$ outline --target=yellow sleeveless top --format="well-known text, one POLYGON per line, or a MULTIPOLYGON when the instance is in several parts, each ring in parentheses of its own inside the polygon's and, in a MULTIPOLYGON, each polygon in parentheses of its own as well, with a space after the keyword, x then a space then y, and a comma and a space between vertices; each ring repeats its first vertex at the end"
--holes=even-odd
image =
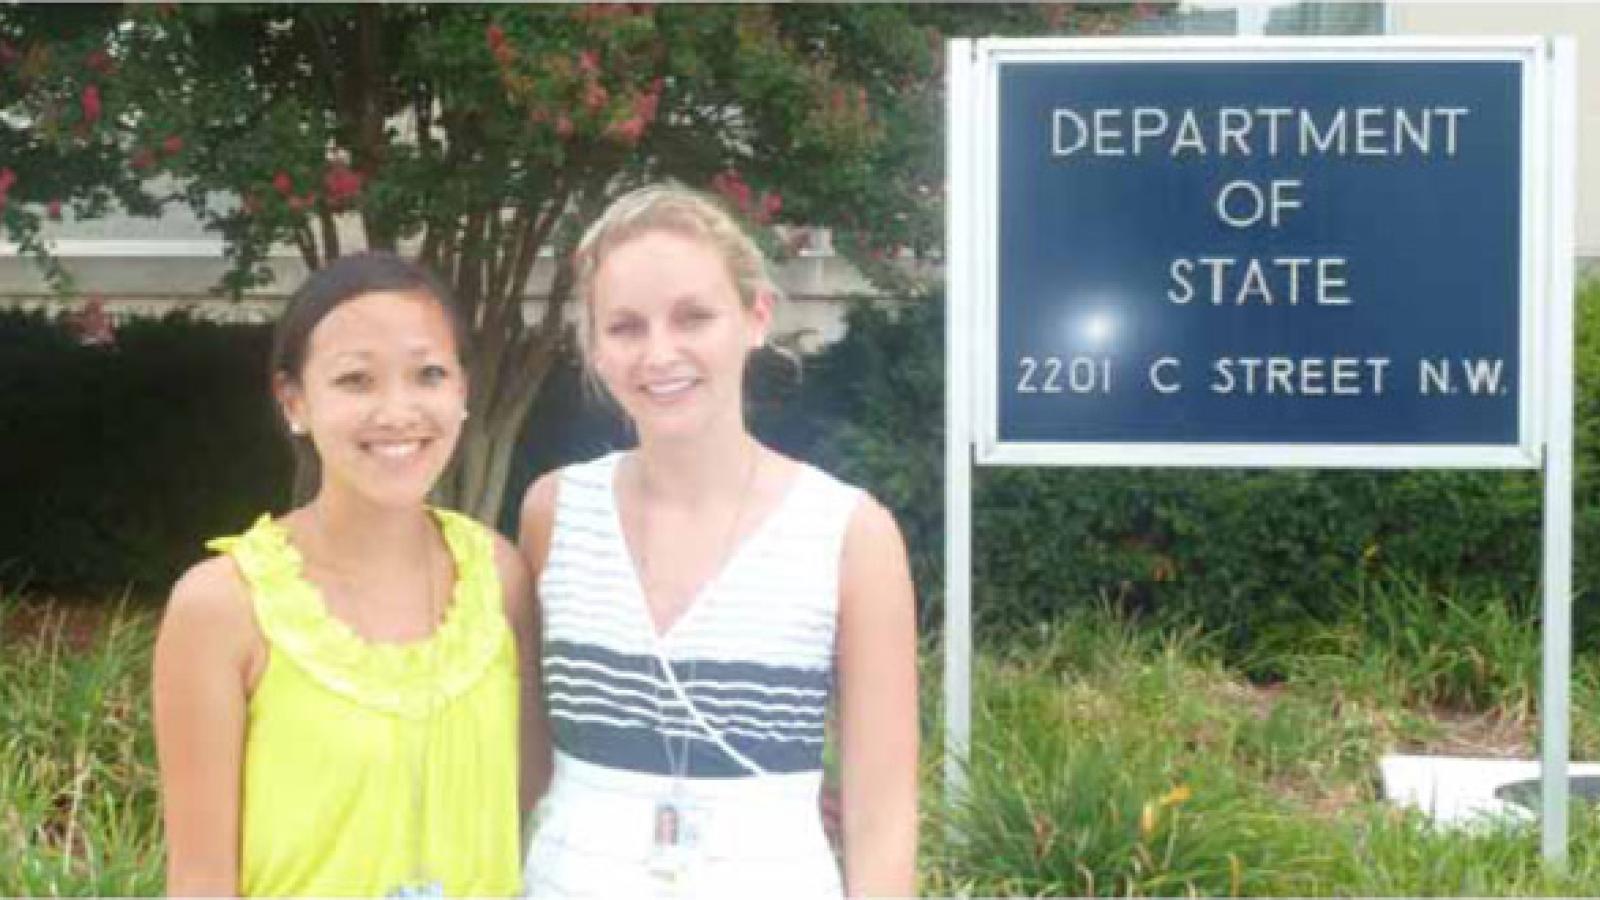
POLYGON ((491 535, 459 513, 432 511, 455 563, 456 583, 443 622, 427 640, 404 644, 370 643, 329 613, 317 588, 302 575, 302 562, 284 526, 265 514, 243 535, 213 540, 207 546, 232 556, 249 585, 255 616, 269 647, 268 662, 248 703, 241 800, 240 890, 247 896, 312 895, 381 895, 436 882, 450 896, 520 894, 517 731, 518 685, 514 640, 506 620, 491 535))

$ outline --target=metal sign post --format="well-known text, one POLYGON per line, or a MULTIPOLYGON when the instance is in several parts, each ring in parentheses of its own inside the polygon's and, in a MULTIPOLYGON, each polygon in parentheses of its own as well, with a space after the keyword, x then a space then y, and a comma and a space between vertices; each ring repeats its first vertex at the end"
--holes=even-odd
POLYGON ((948 41, 946 66, 947 90, 946 148, 947 170, 953 189, 947 192, 946 219, 946 332, 944 646, 945 783, 947 804, 956 803, 964 792, 971 728, 971 549, 972 385, 969 311, 974 288, 974 264, 982 257, 968 252, 975 239, 971 231, 974 198, 968 176, 972 165, 971 121, 974 62, 971 39, 948 41))
POLYGON ((1545 479, 1544 841, 1548 859, 1564 854, 1570 633, 1574 52, 1571 42, 1531 38, 1176 39, 992 39, 948 44, 948 271, 946 455, 946 776, 953 797, 959 793, 970 740, 971 465, 1542 468, 1545 479))
POLYGON ((1573 436, 1574 374, 1573 339, 1576 105, 1575 44, 1569 37, 1547 43, 1547 115, 1552 138, 1546 190, 1550 205, 1545 261, 1547 314, 1546 349, 1546 439, 1544 465, 1543 583, 1543 651, 1541 692, 1542 762, 1541 770, 1542 854, 1553 867, 1564 870, 1567 858, 1570 736, 1570 710, 1573 436))

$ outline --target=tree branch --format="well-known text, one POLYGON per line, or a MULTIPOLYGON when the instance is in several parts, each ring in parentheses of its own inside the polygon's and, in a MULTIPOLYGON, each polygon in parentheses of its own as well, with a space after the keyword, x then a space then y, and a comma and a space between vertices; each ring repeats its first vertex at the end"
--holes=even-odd
POLYGON ((336 222, 332 213, 325 203, 319 204, 318 216, 323 236, 323 243, 326 261, 331 262, 337 259, 342 255, 336 222))
POLYGON ((500 262, 495 268, 494 275, 491 281, 491 294, 498 296, 508 291, 510 279, 520 259, 520 252, 531 218, 528 204, 516 206, 509 229, 511 236, 508 241, 502 234, 496 234, 495 239, 501 250, 499 254, 500 262))
POLYGON ((454 283, 459 294, 464 297, 470 296, 484 299, 482 293, 482 260, 485 230, 489 213, 478 211, 469 214, 461 236, 454 275, 454 283))
POLYGON ((547 244, 551 234, 564 213, 570 194, 566 185, 558 182, 548 205, 541 204, 542 210, 535 223, 532 231, 521 248, 512 286, 518 296, 525 296, 532 269, 536 263, 539 250, 547 244))
POLYGON ((316 271, 323 267, 315 244, 315 238, 309 227, 303 222, 294 229, 294 238, 308 271, 316 271))
POLYGON ((438 257, 440 253, 443 241, 444 228, 433 221, 429 220, 424 227, 424 238, 418 256, 418 262, 435 270, 436 272, 440 270, 438 257))
MULTIPOLYGON (((355 7, 356 46, 355 63, 347 79, 354 114, 355 132, 351 148, 352 165, 370 184, 384 163, 384 112, 382 101, 385 74, 382 68, 381 40, 385 10, 378 4, 362 4, 355 7)), ((369 249, 395 250, 397 233, 376 218, 368 218, 364 220, 369 249)))

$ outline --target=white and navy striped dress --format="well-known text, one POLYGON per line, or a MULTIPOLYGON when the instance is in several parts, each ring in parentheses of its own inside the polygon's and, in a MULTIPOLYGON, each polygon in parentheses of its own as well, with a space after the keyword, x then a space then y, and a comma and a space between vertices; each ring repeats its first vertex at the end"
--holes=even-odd
POLYGON ((842 893, 838 868, 821 827, 818 805, 826 713, 832 690, 840 556, 847 525, 861 492, 803 464, 779 505, 741 543, 666 634, 657 636, 624 539, 615 503, 614 478, 621 453, 561 470, 550 551, 538 584, 544 619, 544 684, 557 764, 551 790, 541 805, 526 872, 530 896, 646 896, 665 892, 699 896, 837 896, 842 893), (657 804, 675 791, 696 811, 696 861, 671 889, 650 872, 657 804), (663 675, 668 664, 705 723, 718 732, 721 743, 696 721, 663 675))

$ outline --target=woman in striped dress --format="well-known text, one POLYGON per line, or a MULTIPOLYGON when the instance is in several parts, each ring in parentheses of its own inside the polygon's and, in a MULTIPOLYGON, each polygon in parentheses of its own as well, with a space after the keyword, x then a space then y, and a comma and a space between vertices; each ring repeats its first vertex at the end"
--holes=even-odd
POLYGON ((581 342, 587 365, 637 429, 638 447, 545 475, 530 488, 521 511, 521 546, 537 573, 544 620, 543 674, 557 765, 528 856, 525 875, 532 896, 767 896, 908 895, 915 889, 917 724, 913 596, 903 541, 889 513, 864 493, 757 443, 744 421, 742 385, 747 354, 764 344, 778 295, 759 251, 729 215, 707 197, 676 187, 648 187, 617 200, 581 240, 576 260, 581 342), (818 808, 825 726, 831 704, 836 713, 843 810, 843 873, 824 835, 818 808))

